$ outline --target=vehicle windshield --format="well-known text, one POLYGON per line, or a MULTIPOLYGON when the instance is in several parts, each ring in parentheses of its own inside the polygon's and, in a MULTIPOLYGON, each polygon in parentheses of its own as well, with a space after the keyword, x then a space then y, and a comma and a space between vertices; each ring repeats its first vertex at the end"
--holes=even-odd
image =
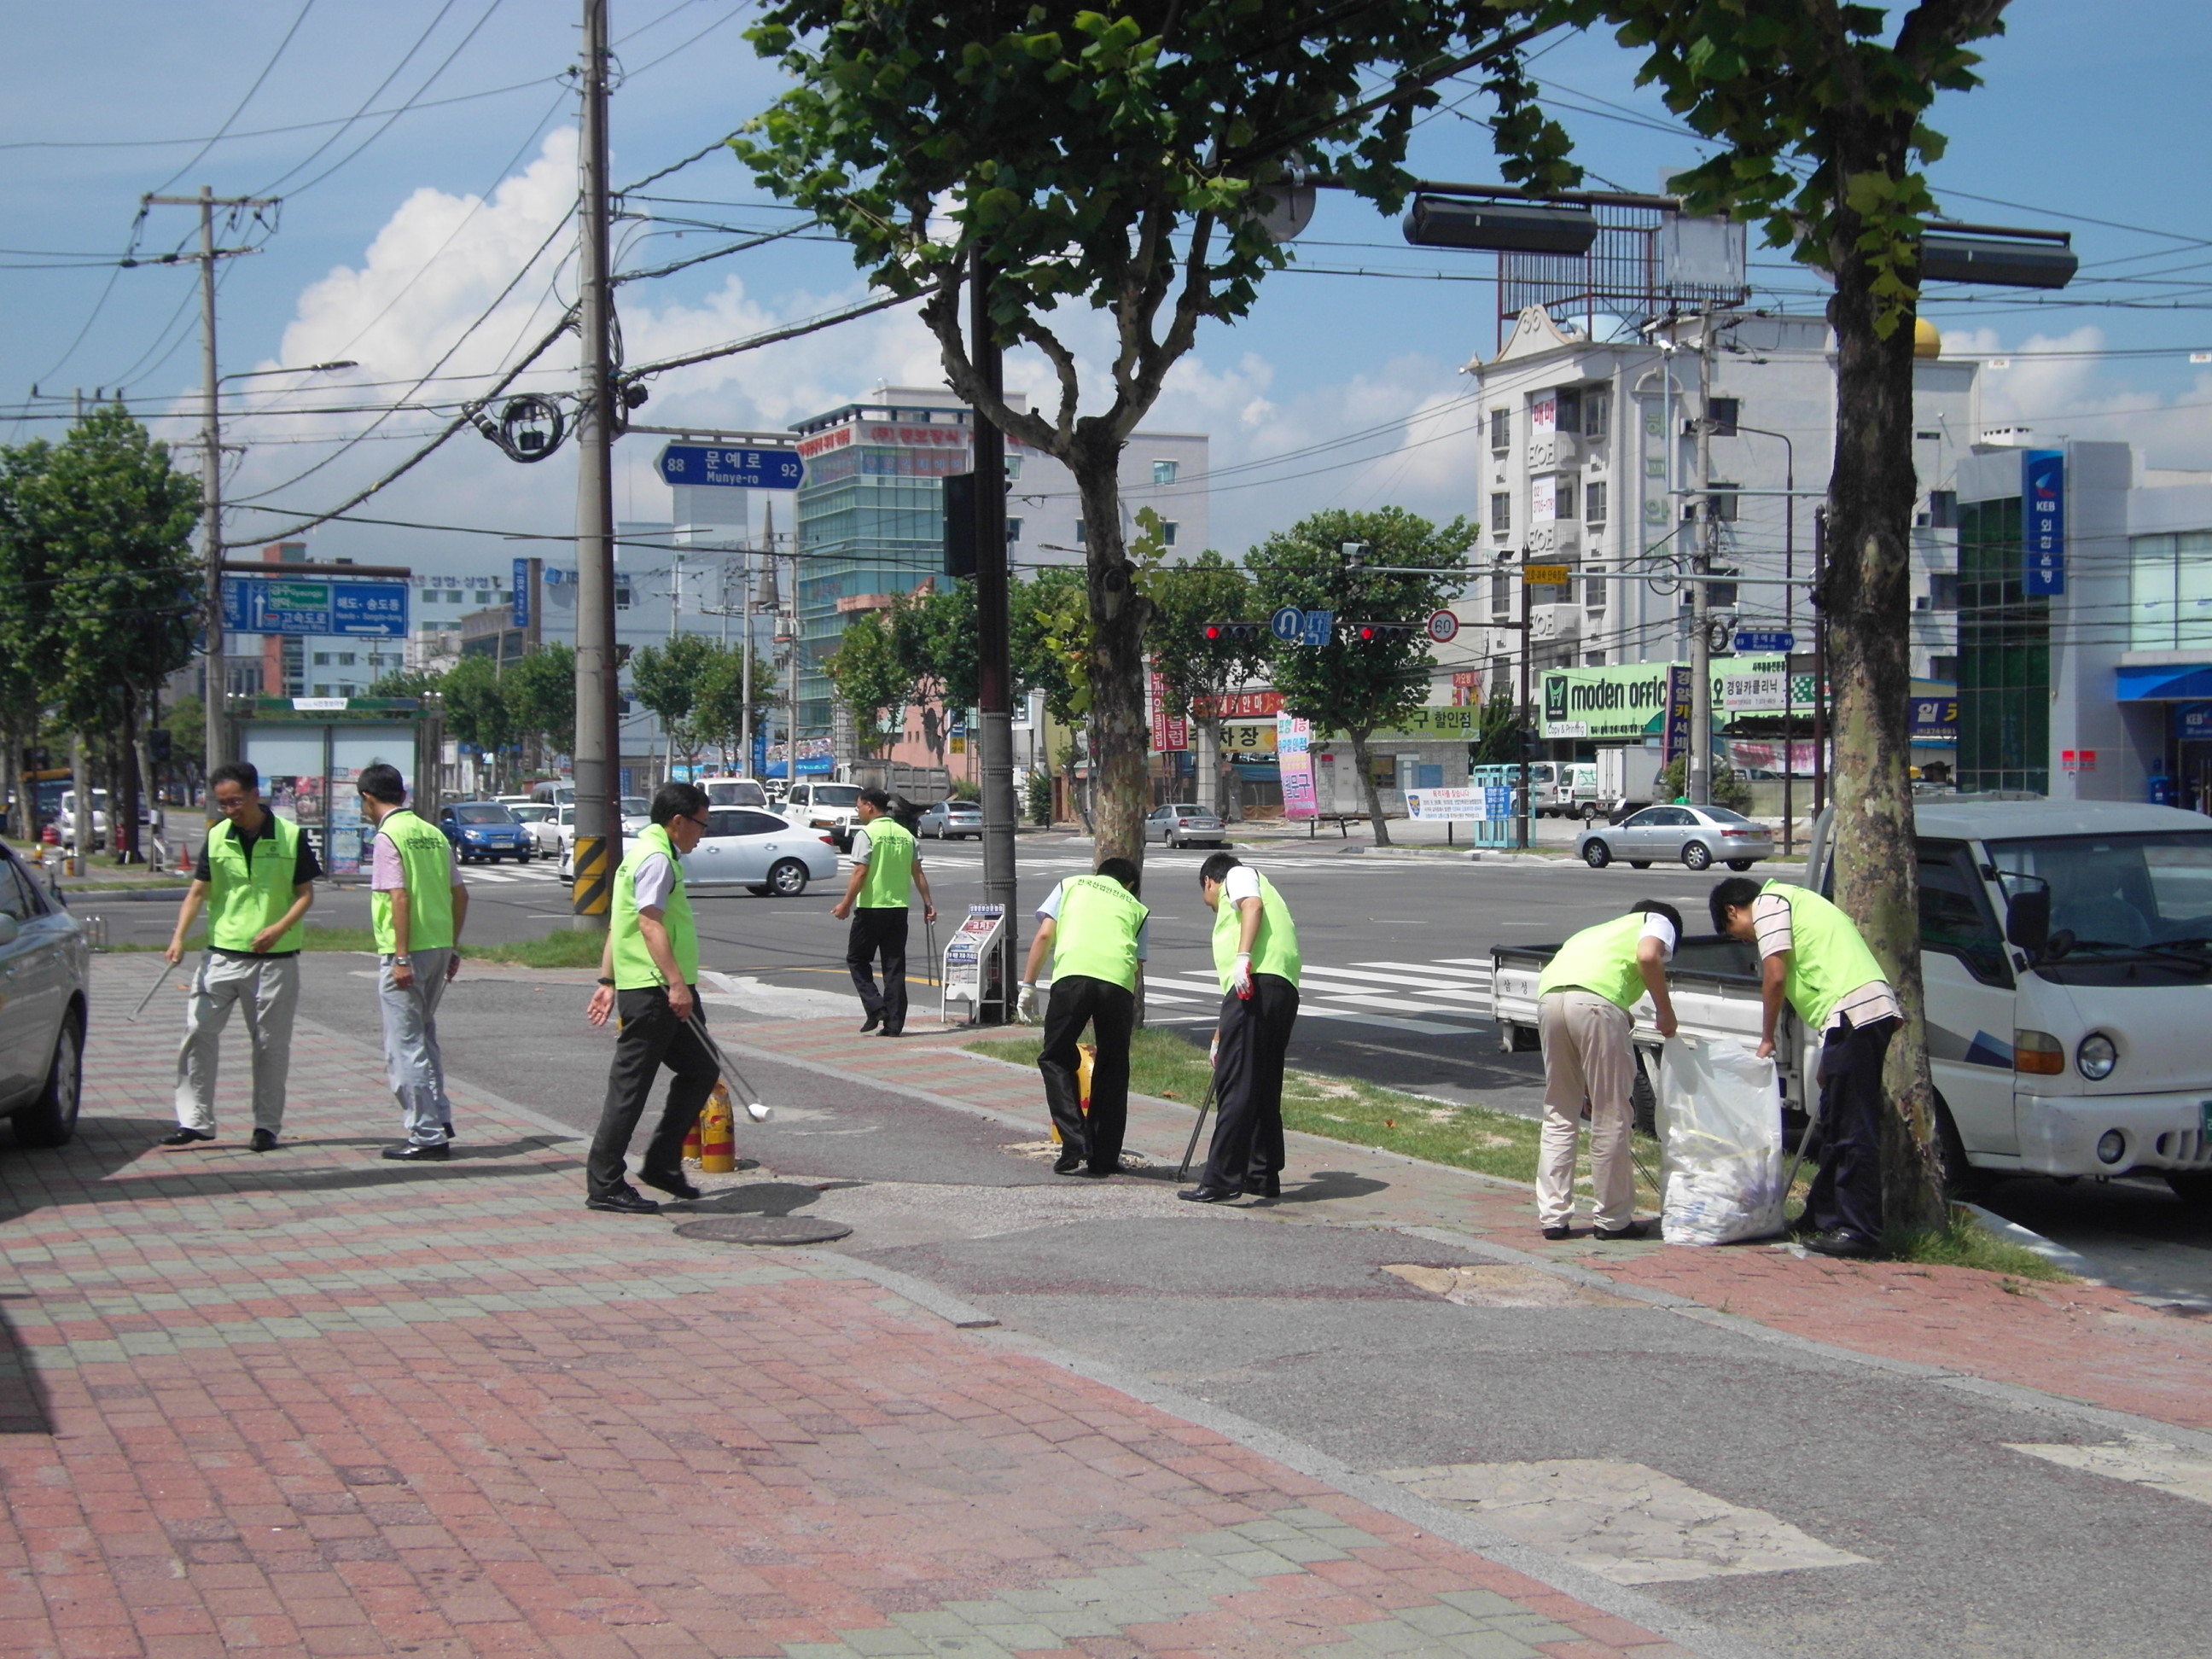
POLYGON ((554 810, 550 805, 539 804, 526 804, 515 805, 511 810, 517 821, 525 823, 546 821, 551 818, 554 810))
MULTIPOLYGON (((2043 966, 2046 973, 2059 964, 2165 963, 2199 975, 2212 970, 2212 830, 2102 835, 1989 842, 1991 860, 2004 877, 2036 877, 2050 884, 2051 948, 2043 966)), ((2029 884, 2015 880, 2004 884, 2010 893, 2029 884)))
POLYGON ((650 803, 647 797, 625 796, 620 798, 620 811, 623 816, 647 817, 650 812, 650 803))
POLYGON ((1698 808, 1710 821, 1727 825, 1752 825, 1753 821, 1733 810, 1719 807, 1707 806, 1698 808))
POLYGON ((1193 816, 1204 815, 1205 809, 1194 804, 1177 804, 1170 809, 1176 815, 1193 816))
POLYGON ((938 804, 939 809, 948 814, 966 813, 980 813, 979 804, 962 799, 949 799, 938 804))
POLYGON ((757 806, 765 804, 765 793, 757 781, 747 778, 710 782, 705 786, 710 804, 720 806, 757 806))
POLYGON ((814 785, 811 793, 811 803, 817 807, 841 808, 857 806, 860 787, 856 785, 814 785))
POLYGON ((462 823, 477 824, 511 823, 516 821, 508 807, 496 803, 473 803, 458 805, 454 809, 457 820, 462 823))

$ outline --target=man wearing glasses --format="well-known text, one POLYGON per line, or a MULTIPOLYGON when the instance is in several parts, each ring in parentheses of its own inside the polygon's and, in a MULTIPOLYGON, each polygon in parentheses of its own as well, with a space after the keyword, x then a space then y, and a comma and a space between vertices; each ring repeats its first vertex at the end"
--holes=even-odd
POLYGON ((601 1025, 618 1012, 620 1029, 602 1114, 587 1159, 587 1208, 618 1213, 652 1214, 660 1207, 630 1185, 624 1158, 658 1072, 665 1065, 673 1074, 663 1110, 640 1165, 638 1180, 682 1200, 701 1195, 682 1170, 682 1146, 712 1092, 720 1070, 692 1021, 697 1014, 698 943, 679 860, 696 848, 708 825, 708 797, 694 783, 671 781, 661 786, 652 799, 649 825, 635 838, 617 872, 599 983, 586 1012, 591 1024, 601 1025))

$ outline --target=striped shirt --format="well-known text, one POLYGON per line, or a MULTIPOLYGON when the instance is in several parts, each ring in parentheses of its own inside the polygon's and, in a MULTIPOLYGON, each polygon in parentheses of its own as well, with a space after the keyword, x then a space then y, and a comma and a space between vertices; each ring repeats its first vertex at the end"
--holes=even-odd
MULTIPOLYGON (((1823 1030, 1834 1030, 1847 1019, 1855 1029, 1882 1018, 1902 1018, 1902 1010, 1889 984, 1875 979, 1844 994, 1831 1011, 1823 1030)), ((1794 945, 1790 902, 1785 896, 1763 893, 1753 902, 1753 915, 1758 948, 1763 960, 1790 951, 1794 945)))

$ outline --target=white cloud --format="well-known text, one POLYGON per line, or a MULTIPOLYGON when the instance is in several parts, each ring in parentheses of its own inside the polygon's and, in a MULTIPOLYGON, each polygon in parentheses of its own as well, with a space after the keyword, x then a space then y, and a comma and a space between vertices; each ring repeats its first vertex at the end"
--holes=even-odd
POLYGON ((2197 469, 2212 468, 2212 372, 2198 372, 2187 387, 2163 394, 2129 382, 2135 360, 2106 357, 2106 333, 2096 325, 2086 325, 2061 335, 2034 334, 2008 344, 1994 328, 1947 331, 1943 339, 1946 355, 2003 358, 2005 368, 1985 363, 1981 376, 1984 427, 2025 426, 2040 441, 2081 440, 2133 442, 2139 467, 2197 469), (2039 356, 2062 352, 2091 355, 2064 356, 2039 356))

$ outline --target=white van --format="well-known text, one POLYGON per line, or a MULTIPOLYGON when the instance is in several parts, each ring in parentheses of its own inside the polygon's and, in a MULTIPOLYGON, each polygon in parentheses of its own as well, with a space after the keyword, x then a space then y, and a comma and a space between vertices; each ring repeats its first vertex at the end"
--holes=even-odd
MULTIPOLYGON (((1955 1181, 1972 1171, 2069 1177, 2157 1174, 2191 1205, 2212 1206, 2212 820, 2181 809, 2118 803, 2001 800, 1959 796, 1915 803, 1918 901, 1927 1035, 1947 1173, 1955 1181)), ((1690 1035, 1756 1041, 1760 983, 1751 945, 1709 936, 1685 939, 1669 974, 1680 1030, 1690 1035)), ((1535 981, 1553 946, 1493 950, 1492 1010, 1508 1048, 1535 1047, 1535 981)), ((1800 1107, 1816 1095, 1817 1039, 1790 1017, 1777 1053, 1786 1097, 1800 1107)), ((1819 890, 1832 891, 1826 817, 1818 826, 1808 878, 1819 890)), ((1637 1008, 1638 1046, 1656 1048, 1648 1000, 1637 1008)))
POLYGON ((697 778, 695 781, 706 791, 711 805, 767 809, 769 805, 766 791, 759 781, 750 777, 736 775, 718 775, 697 778))

